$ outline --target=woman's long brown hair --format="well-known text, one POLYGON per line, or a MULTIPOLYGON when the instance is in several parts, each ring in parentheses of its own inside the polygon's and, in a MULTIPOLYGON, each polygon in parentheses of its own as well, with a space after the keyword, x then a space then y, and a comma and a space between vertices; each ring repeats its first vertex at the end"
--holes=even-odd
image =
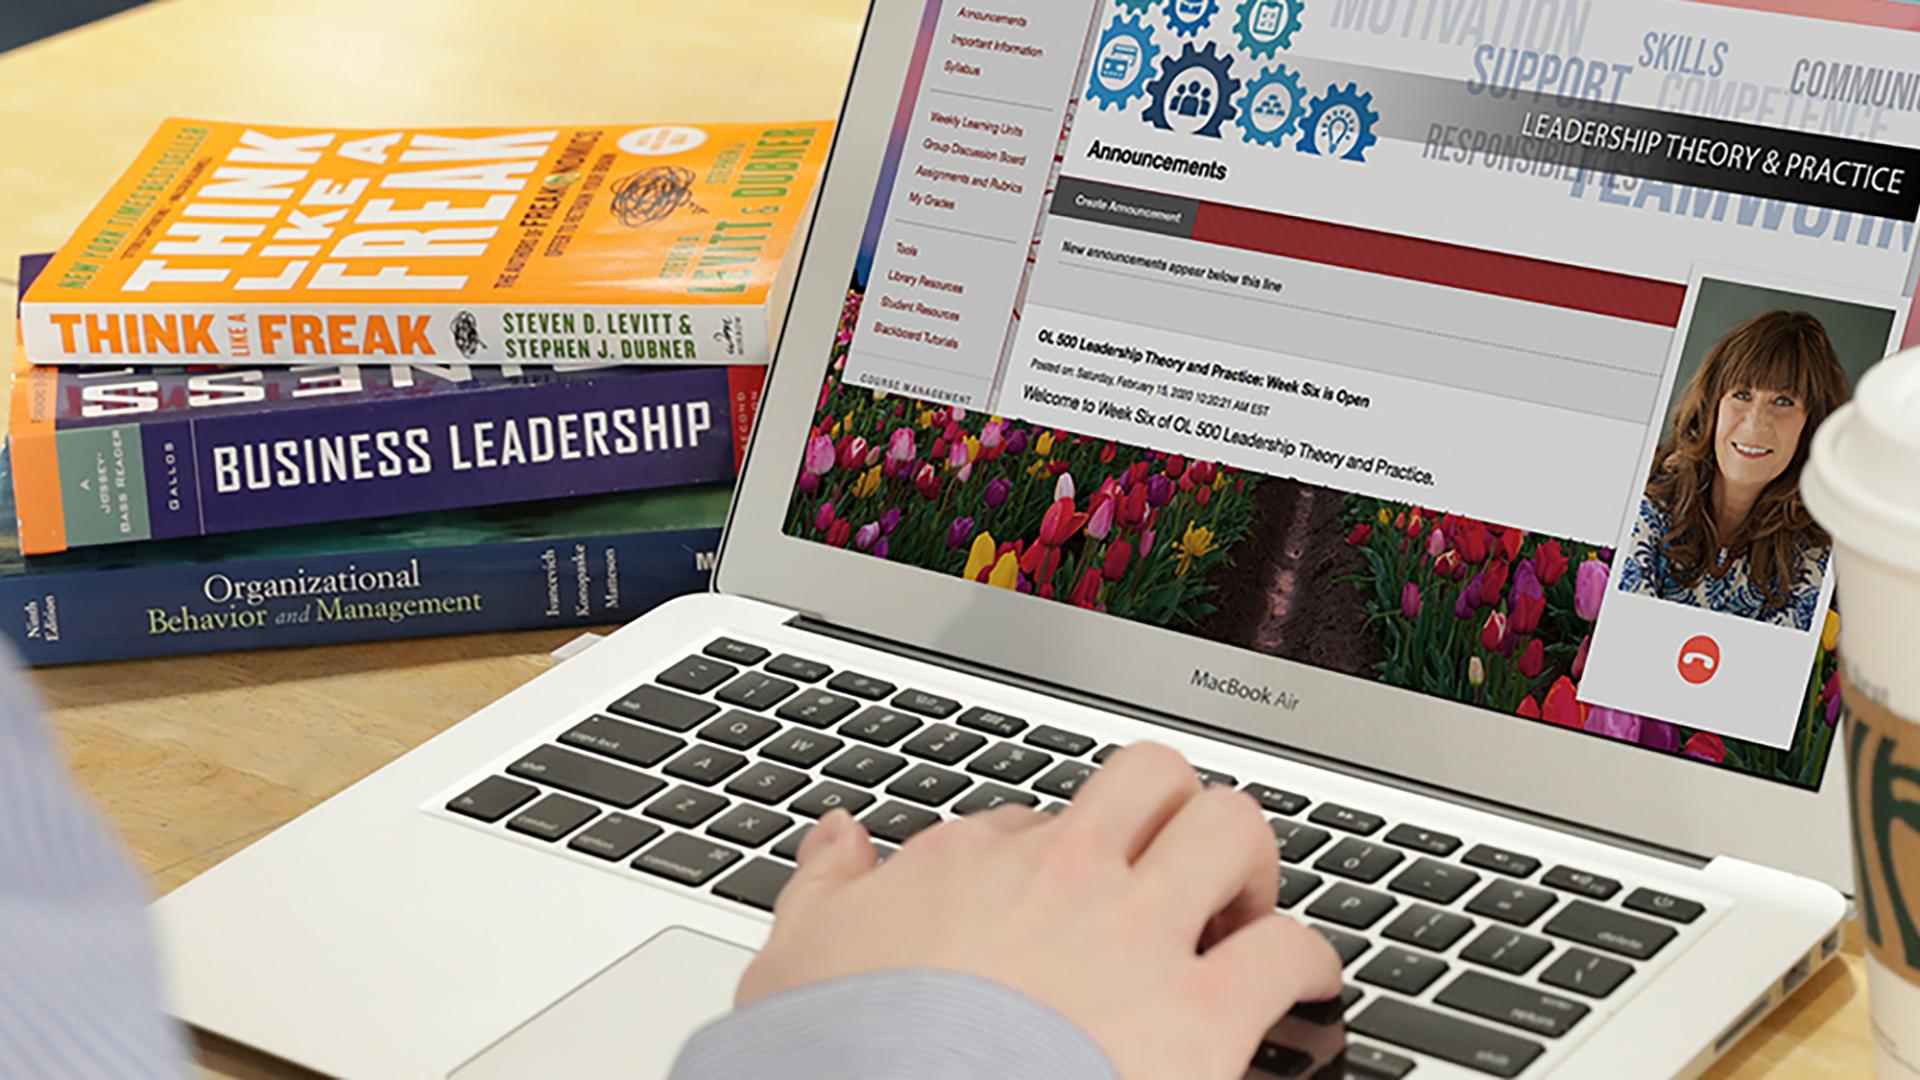
POLYGON ((1727 546, 1731 556, 1748 555, 1752 579, 1771 609, 1789 605, 1805 552, 1830 545, 1829 535, 1812 519, 1801 498, 1799 480, 1816 429, 1851 397, 1848 379, 1822 323, 1809 313, 1775 310, 1749 320, 1715 344, 1673 408, 1671 433, 1656 452, 1647 490, 1648 498, 1670 516, 1670 526, 1660 551, 1668 560, 1674 582, 1690 589, 1716 568, 1720 546, 1712 513, 1711 489, 1719 470, 1715 446, 1718 407, 1726 395, 1741 388, 1789 393, 1806 406, 1806 420, 1791 465, 1762 492, 1735 541, 1727 546))

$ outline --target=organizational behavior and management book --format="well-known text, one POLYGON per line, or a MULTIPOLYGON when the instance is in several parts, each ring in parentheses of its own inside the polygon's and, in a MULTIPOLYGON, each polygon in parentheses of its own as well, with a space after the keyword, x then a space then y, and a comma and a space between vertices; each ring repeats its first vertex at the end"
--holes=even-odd
MULTIPOLYGON (((535 366, 313 364, 279 368, 129 367, 52 368, 23 362, 16 366, 10 424, 14 496, 22 552, 34 556, 87 547, 734 480, 758 408, 764 366, 632 368, 593 362, 535 366)), ((31 256, 21 260, 23 287, 40 275, 46 259, 31 256)))
POLYGON ((23 298, 22 323, 28 356, 37 364, 402 364, 602 362, 632 364, 765 364, 790 286, 788 253, 797 253, 834 126, 827 121, 766 124, 342 130, 174 119, 166 121, 23 298))

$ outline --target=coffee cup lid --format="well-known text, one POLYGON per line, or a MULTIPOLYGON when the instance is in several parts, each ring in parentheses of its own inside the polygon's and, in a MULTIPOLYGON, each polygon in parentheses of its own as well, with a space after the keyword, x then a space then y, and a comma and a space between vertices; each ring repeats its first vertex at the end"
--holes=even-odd
POLYGON ((1838 411, 1816 433, 1809 463, 1802 480, 1803 496, 1811 513, 1839 542, 1895 566, 1920 570, 1920 349, 1882 361, 1863 376, 1850 404, 1838 411))

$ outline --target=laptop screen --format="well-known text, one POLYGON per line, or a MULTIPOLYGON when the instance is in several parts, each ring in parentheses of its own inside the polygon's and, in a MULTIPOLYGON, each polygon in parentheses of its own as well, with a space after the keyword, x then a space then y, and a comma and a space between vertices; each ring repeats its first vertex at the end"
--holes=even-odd
POLYGON ((1365 679, 1779 782, 1817 787, 1838 733, 1831 539, 1807 513, 1797 486, 1811 436, 1869 366, 1902 344, 1913 307, 1920 191, 1920 68, 1913 47, 1920 7, 1879 0, 1844 5, 1604 0, 929 0, 837 338, 819 345, 826 370, 783 527, 790 536, 1365 679))

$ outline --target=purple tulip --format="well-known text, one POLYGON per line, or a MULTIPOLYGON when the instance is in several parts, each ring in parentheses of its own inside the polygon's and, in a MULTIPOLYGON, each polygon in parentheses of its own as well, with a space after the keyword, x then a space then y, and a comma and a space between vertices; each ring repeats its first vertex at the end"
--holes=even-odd
POLYGON ((1152 507, 1159 508, 1166 506, 1171 500, 1173 493, 1173 483, 1163 474, 1156 474, 1148 480, 1147 490, 1149 503, 1152 507))
POLYGON ((880 519, 879 523, 882 533, 889 536, 895 532, 901 522, 903 515, 901 510, 896 507, 885 512, 880 519))
POLYGON ((1842 707, 1842 697, 1836 696, 1828 700, 1825 707, 1825 719, 1828 726, 1832 727, 1836 725, 1840 716, 1842 707))
POLYGON ((1012 455, 1017 456, 1025 451, 1028 445, 1029 437, 1026 428, 1018 428, 1006 437, 1005 452, 1012 455))
POLYGON ((872 554, 881 559, 887 559, 889 554, 889 539, 883 536, 878 542, 873 550, 872 554))
POLYGON ((1673 725, 1664 721, 1643 717, 1638 742, 1643 746, 1659 751, 1672 753, 1679 751, 1681 743, 1678 729, 1673 725))
POLYGON ((1525 595, 1544 600, 1544 590, 1535 570, 1533 560, 1529 559, 1520 563, 1515 569, 1513 580, 1513 592, 1515 596, 1525 595))
POLYGON ((820 484, 820 478, 814 474, 803 470, 797 485, 799 492, 804 495, 812 495, 818 492, 820 484))
POLYGON ((1608 566, 1596 559, 1589 559, 1580 564, 1576 580, 1575 597, 1575 612, 1584 620, 1591 622, 1597 619, 1605 593, 1608 575, 1608 566))
POLYGON ((854 547, 858 550, 864 552, 871 550, 881 537, 881 525, 877 522, 872 522, 859 529, 854 538, 854 547))
POLYGON ((989 482, 984 494, 984 504, 991 509, 997 509, 1006 502, 1011 493, 1012 483, 1004 477, 997 477, 989 482))
POLYGON ((1473 618, 1481 605, 1483 582, 1481 574, 1477 573, 1458 594, 1453 612, 1456 618, 1466 620, 1473 618))
POLYGON ((1639 742, 1642 734, 1643 720, 1638 715, 1602 707, 1595 707, 1589 710, 1585 730, 1626 742, 1639 742))
POLYGON ((974 519, 967 517, 960 517, 951 523, 947 537, 947 547, 951 550, 959 550, 966 547, 971 540, 975 524, 974 519))
POLYGON ((816 476, 823 476, 832 470, 837 460, 837 452, 832 440, 825 435, 817 435, 809 442, 805 456, 805 467, 808 472, 816 476))
POLYGON ((833 503, 829 502, 822 504, 816 514, 815 525, 816 531, 827 532, 831 528, 837 517, 833 503))

